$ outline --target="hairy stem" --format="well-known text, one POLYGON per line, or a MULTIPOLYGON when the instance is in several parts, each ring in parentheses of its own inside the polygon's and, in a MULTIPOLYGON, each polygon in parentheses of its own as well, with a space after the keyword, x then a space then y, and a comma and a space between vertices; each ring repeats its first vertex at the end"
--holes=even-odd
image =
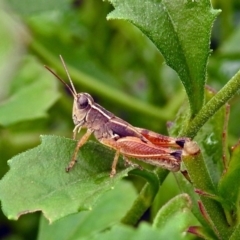
POLYGON ((183 136, 187 136, 193 138, 204 124, 225 104, 233 97, 240 88, 240 69, 219 92, 208 102, 204 106, 199 112, 197 116, 192 120, 187 129, 182 132, 181 135, 183 136))

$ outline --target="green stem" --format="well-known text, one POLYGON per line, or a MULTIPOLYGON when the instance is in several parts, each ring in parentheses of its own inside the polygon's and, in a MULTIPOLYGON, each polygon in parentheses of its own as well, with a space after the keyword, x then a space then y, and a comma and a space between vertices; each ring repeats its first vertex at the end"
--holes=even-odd
MULTIPOLYGON (((157 168, 155 172, 157 174, 158 178, 158 182, 157 184, 149 178, 144 178, 149 182, 145 184, 137 198, 134 202, 132 207, 127 213, 121 222, 125 224, 131 225, 135 225, 139 220, 148 208, 151 206, 154 199, 159 189, 159 187, 168 175, 169 171, 166 170, 161 168, 157 168)), ((140 176, 144 177, 141 175, 140 175, 140 176)))
MULTIPOLYGON (((132 97, 101 82, 97 80, 97 79, 70 66, 67 67, 73 79, 79 83, 84 87, 89 89, 91 92, 104 97, 109 100, 114 102, 115 104, 119 104, 123 106, 128 109, 141 113, 143 116, 147 116, 149 118, 153 118, 165 121, 173 118, 173 113, 169 113, 169 111, 164 111, 164 109, 152 105, 138 100, 136 98, 132 97)), ((47 64, 61 75, 66 75, 63 67, 60 61, 55 57, 41 44, 34 39, 29 46, 32 51, 46 64, 47 64)))
POLYGON ((199 112, 197 116, 193 119, 186 130, 181 133, 181 136, 187 136, 193 138, 204 124, 229 100, 233 97, 240 88, 240 70, 239 70, 220 91, 209 101, 204 106, 199 112))
POLYGON ((195 189, 199 191, 200 197, 206 212, 205 218, 209 219, 208 223, 217 236, 221 237, 224 239, 228 239, 229 235, 231 234, 231 230, 228 225, 225 217, 223 209, 220 204, 215 200, 208 197, 211 195, 215 196, 215 190, 210 176, 207 170, 205 163, 203 159, 202 154, 198 154, 197 156, 185 156, 183 159, 185 165, 188 171, 189 176, 195 189))

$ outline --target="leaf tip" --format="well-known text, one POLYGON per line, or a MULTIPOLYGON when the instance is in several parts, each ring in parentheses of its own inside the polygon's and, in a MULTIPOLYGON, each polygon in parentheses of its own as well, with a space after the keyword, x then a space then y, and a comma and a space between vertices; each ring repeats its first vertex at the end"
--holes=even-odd
POLYGON ((20 215, 16 216, 12 215, 8 215, 7 218, 10 220, 19 220, 17 219, 21 216, 20 215))
POLYGON ((35 209, 33 210, 26 210, 19 212, 16 216, 12 215, 8 215, 8 218, 12 220, 18 220, 20 216, 30 213, 33 213, 39 211, 43 211, 40 209, 35 209))

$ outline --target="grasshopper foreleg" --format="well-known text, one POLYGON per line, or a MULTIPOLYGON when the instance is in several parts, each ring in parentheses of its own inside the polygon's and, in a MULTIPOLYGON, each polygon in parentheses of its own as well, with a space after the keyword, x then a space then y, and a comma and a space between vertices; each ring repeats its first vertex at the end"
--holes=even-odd
POLYGON ((84 145, 89 138, 93 131, 88 129, 87 131, 78 142, 76 148, 75 148, 73 156, 71 160, 66 168, 66 172, 69 172, 70 171, 77 161, 77 155, 80 148, 81 147, 84 145))

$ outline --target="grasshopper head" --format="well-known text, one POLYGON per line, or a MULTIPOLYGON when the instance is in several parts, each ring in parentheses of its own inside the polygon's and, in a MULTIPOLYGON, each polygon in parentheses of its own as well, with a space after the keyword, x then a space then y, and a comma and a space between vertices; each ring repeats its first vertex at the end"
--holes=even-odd
POLYGON ((87 114, 91 108, 94 103, 94 101, 92 97, 87 93, 79 93, 74 97, 73 110, 72 115, 74 124, 79 126, 84 125, 87 114))
POLYGON ((60 58, 61 60, 68 77, 70 84, 70 86, 55 73, 48 67, 46 65, 45 68, 47 69, 60 81, 68 88, 72 95, 74 99, 72 116, 74 123, 79 129, 85 124, 86 117, 91 108, 94 103, 94 101, 92 97, 87 93, 77 93, 75 89, 74 85, 71 79, 70 75, 68 71, 65 63, 61 55, 60 54, 60 58))

